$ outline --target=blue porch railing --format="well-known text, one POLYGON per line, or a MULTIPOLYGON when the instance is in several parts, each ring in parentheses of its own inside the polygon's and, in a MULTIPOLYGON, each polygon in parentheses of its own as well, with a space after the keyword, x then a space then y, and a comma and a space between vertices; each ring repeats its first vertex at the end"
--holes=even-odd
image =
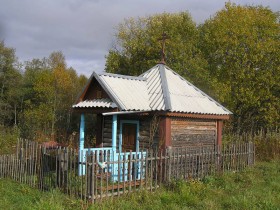
POLYGON ((107 173, 110 174, 110 179, 115 182, 119 181, 120 182, 132 180, 139 180, 145 178, 145 163, 146 151, 136 152, 125 152, 119 153, 114 151, 113 148, 89 148, 80 150, 79 159, 79 175, 86 175, 86 160, 87 156, 94 155, 96 164, 98 165, 100 170, 103 170, 103 173, 107 173))
POLYGON ((111 154, 113 151, 114 150, 110 147, 106 147, 104 148, 86 148, 79 151, 79 176, 84 175, 85 175, 85 171, 86 169, 84 166, 85 162, 86 164, 86 159, 87 155, 89 155, 93 153, 98 153, 96 161, 98 162, 96 163, 101 163, 110 161, 110 159, 107 154, 111 154))
POLYGON ((112 181, 118 181, 120 182, 132 180, 139 180, 144 178, 145 176, 145 161, 146 153, 147 152, 144 151, 140 152, 134 152, 116 153, 113 155, 112 164, 109 166, 109 170, 111 167, 111 177, 112 181))

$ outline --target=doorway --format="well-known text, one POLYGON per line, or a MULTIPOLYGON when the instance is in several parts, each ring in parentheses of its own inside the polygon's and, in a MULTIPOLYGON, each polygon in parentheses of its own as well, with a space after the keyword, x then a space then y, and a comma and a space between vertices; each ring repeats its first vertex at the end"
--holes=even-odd
POLYGON ((120 138, 119 151, 122 152, 130 152, 130 151, 134 152, 139 151, 139 144, 138 140, 139 130, 139 121, 125 120, 121 120, 120 123, 120 138))
POLYGON ((131 152, 129 151, 135 152, 136 150, 136 137, 137 133, 136 132, 137 128, 136 124, 131 124, 125 123, 123 124, 122 137, 122 152, 131 152))
MULTIPOLYGON (((124 155, 126 160, 132 160, 137 158, 136 155, 138 151, 139 153, 139 121, 135 120, 121 120, 120 122, 120 126, 119 147, 119 152, 123 154, 124 155)), ((133 162, 126 162, 128 163, 124 163, 124 167, 128 170, 126 170, 125 179, 130 180, 135 180, 137 177, 138 171, 138 167, 139 163, 133 162)))

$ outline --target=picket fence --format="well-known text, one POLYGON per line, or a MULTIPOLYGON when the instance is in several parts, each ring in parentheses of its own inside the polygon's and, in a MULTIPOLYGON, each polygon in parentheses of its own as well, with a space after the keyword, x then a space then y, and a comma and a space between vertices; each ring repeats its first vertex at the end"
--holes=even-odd
POLYGON ((51 148, 44 147, 35 142, 24 140, 19 140, 16 154, 4 155, 0 155, 0 177, 12 179, 43 190, 50 190, 54 188, 58 188, 63 192, 81 199, 92 202, 101 201, 109 197, 116 196, 144 189, 152 191, 156 189, 163 184, 167 184, 174 180, 182 179, 186 180, 201 179, 206 176, 229 171, 239 171, 254 164, 255 160, 255 147, 252 142, 244 143, 237 143, 224 146, 207 146, 191 147, 169 148, 165 150, 146 150, 133 154, 132 152, 128 153, 116 154, 112 151, 105 151, 101 150, 86 152, 84 161, 80 162, 78 157, 79 153, 76 149, 59 147, 51 148), (83 175, 79 176, 79 164, 84 172, 83 175))

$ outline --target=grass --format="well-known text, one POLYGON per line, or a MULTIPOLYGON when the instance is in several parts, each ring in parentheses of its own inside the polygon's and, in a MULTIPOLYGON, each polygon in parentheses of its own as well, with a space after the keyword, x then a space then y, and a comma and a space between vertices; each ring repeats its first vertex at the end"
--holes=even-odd
POLYGON ((43 192, 36 189, 31 188, 24 184, 19 184, 15 182, 10 180, 0 179, 0 209, 6 209, 13 210, 11 209, 19 210, 17 209, 30 210, 35 210, 40 209, 44 210, 65 209, 81 209, 85 204, 78 200, 72 199, 56 190, 49 192, 43 192))
POLYGON ((172 182, 169 186, 163 187, 152 193, 144 191, 121 197, 120 199, 110 199, 104 202, 90 206, 78 200, 69 198, 58 191, 46 192, 41 192, 22 184, 18 184, 9 180, 0 179, 0 209, 91 209, 150 209, 280 209, 280 161, 275 161, 257 163, 255 167, 247 169, 246 171, 237 173, 228 173, 222 176, 208 177, 201 181, 194 181, 186 182, 182 181, 172 182))

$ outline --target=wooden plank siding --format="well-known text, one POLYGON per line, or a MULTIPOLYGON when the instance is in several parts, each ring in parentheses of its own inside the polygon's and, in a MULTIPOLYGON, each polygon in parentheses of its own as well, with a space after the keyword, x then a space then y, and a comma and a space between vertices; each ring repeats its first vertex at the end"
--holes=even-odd
MULTIPOLYGON (((217 141, 217 120, 203 119, 183 118, 171 117, 171 146, 175 147, 188 146, 212 146, 216 145, 217 141)), ((135 116, 118 116, 117 142, 117 152, 118 150, 119 141, 120 125, 120 121, 129 119, 132 120, 139 120, 139 149, 146 149, 157 148, 159 145, 160 133, 160 129, 158 128, 153 138, 151 138, 151 127, 152 117, 148 116, 143 117, 135 116)), ((112 147, 112 116, 105 116, 103 121, 102 136, 103 147, 112 147)))
MULTIPOLYGON (((118 150, 119 141, 120 125, 120 121, 129 119, 132 120, 139 120, 139 149, 145 149, 156 148, 158 144, 159 138, 159 129, 157 129, 157 131, 154 136, 153 141, 150 137, 151 133, 150 132, 150 125, 152 118, 150 117, 140 117, 136 116, 132 117, 120 117, 122 116, 118 117, 117 142, 117 152, 118 150)), ((102 137, 103 147, 111 147, 112 145, 112 116, 105 116, 103 122, 103 126, 102 131, 103 129, 102 137)))
POLYGON ((107 116, 103 118, 103 124, 102 128, 103 132, 102 133, 102 137, 103 147, 112 147, 112 116, 107 116))
POLYGON ((153 139, 150 137, 151 133, 151 125, 150 125, 152 118, 150 117, 145 117, 147 118, 143 118, 139 119, 140 122, 139 135, 140 133, 139 144, 140 149, 145 149, 156 148, 158 144, 159 138, 159 129, 157 129, 157 131, 154 136, 153 139))
POLYGON ((89 86, 87 91, 82 99, 83 100, 91 100, 101 98, 110 98, 103 88, 101 86, 96 80, 97 79, 93 79, 90 85, 89 86), (99 93, 98 93, 100 90, 100 95, 98 96, 99 93))
POLYGON ((214 146, 216 143, 217 137, 217 133, 216 120, 197 119, 175 118, 171 118, 171 139, 172 145, 173 147, 190 146, 214 146))

